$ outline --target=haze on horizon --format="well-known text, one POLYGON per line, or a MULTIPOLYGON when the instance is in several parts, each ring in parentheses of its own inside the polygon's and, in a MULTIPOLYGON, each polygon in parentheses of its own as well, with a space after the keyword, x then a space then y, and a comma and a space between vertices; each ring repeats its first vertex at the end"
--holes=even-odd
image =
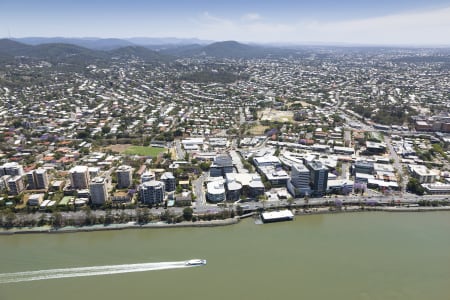
POLYGON ((89 37, 110 38, 155 37, 197 38, 205 40, 235 40, 243 42, 270 43, 320 43, 329 44, 338 43, 380 45, 450 45, 450 0, 430 0, 426 1, 412 0, 381 0, 377 1, 365 0, 348 0, 336 1, 332 0, 300 1, 289 0, 267 1, 250 0, 246 1, 231 0, 224 3, 202 0, 185 1, 181 0, 168 1, 122 0, 81 0, 70 3, 52 0, 3 0, 0 4, 0 37, 89 37))

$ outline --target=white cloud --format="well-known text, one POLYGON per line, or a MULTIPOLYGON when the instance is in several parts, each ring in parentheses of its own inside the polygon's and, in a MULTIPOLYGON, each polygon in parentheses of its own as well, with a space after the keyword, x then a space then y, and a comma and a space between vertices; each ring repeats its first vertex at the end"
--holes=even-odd
POLYGON ((191 33, 199 37, 217 40, 233 39, 243 41, 266 42, 333 42, 379 44, 450 44, 450 7, 421 12, 409 12, 364 19, 344 21, 321 21, 275 22, 264 19, 258 13, 249 13, 242 16, 238 19, 223 18, 205 12, 196 21, 191 33))
POLYGON ((431 11, 405 13, 365 19, 340 22, 318 23, 312 23, 305 25, 308 30, 323 39, 338 41, 358 43, 404 44, 437 44, 450 44, 450 7, 431 11))
POLYGON ((250 21, 248 22, 258 21, 262 19, 261 15, 260 15, 257 13, 250 13, 243 15, 241 18, 242 21, 250 21))
POLYGON ((255 13, 250 13, 243 16, 239 19, 228 19, 216 16, 206 12, 193 21, 196 28, 190 28, 197 31, 192 33, 193 34, 201 38, 216 40, 228 40, 251 41, 263 42, 264 41, 271 41, 271 36, 278 36, 283 32, 288 32, 293 33, 293 27, 289 25, 268 22, 263 20, 259 14, 255 13))

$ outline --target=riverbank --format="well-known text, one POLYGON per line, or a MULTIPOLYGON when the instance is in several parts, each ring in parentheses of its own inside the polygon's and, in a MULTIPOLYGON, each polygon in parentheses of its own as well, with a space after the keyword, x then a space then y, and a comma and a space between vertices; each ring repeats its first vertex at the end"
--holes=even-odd
POLYGON ((312 208, 305 211, 304 209, 298 210, 294 210, 294 214, 297 215, 323 214, 347 213, 360 212, 373 212, 377 211, 386 212, 425 212, 446 211, 450 211, 450 206, 430 207, 420 206, 422 207, 386 207, 382 206, 378 207, 365 207, 363 208, 359 206, 349 206, 339 209, 335 209, 329 210, 331 209, 325 207, 319 208, 312 208))
POLYGON ((67 226, 59 228, 54 228, 50 226, 30 227, 19 228, 15 227, 8 229, 0 229, 0 235, 26 234, 39 233, 64 233, 85 232, 100 231, 117 230, 136 229, 159 228, 169 228, 192 227, 207 227, 226 226, 235 224, 239 222, 240 218, 237 217, 223 220, 200 221, 194 222, 185 222, 170 224, 163 222, 141 224, 137 224, 134 222, 119 224, 114 224, 104 225, 100 224, 88 226, 82 226, 78 227, 72 226, 67 226))
MULTIPOLYGON (((112 224, 106 225, 100 224, 88 226, 82 226, 78 227, 74 226, 67 226, 59 228, 54 228, 50 226, 32 227, 23 227, 21 228, 15 227, 8 229, 0 229, 0 235, 26 234, 41 233, 66 233, 83 232, 102 231, 115 230, 138 229, 161 228, 199 227, 212 227, 233 225, 239 223, 241 218, 252 216, 254 214, 252 213, 239 217, 231 218, 223 220, 199 221, 195 222, 184 222, 171 224, 163 222, 150 223, 144 224, 137 224, 134 222, 119 224, 112 224)), ((362 212, 432 212, 441 211, 450 211, 450 206, 430 207, 372 207, 349 206, 339 209, 332 209, 325 207, 306 209, 292 209, 295 215, 332 214, 362 212)))

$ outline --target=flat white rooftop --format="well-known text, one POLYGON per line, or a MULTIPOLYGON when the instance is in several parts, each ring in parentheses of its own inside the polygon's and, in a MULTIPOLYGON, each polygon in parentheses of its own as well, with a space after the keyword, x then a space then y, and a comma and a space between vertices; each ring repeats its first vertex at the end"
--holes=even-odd
POLYGON ((279 210, 281 211, 277 211, 265 212, 261 214, 263 220, 268 221, 284 220, 293 219, 294 215, 293 214, 290 210, 279 210))

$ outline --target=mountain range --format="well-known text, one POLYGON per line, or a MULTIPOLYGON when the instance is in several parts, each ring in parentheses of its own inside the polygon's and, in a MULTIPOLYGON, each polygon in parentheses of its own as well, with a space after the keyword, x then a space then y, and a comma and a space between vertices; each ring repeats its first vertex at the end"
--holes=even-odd
POLYGON ((133 41, 145 44, 137 45, 130 41, 118 39, 80 39, 58 38, 25 38, 23 39, 0 39, 0 61, 11 61, 18 57, 24 57, 34 59, 46 60, 52 63, 79 64, 84 65, 95 63, 106 62, 113 58, 137 58, 149 62, 167 62, 182 57, 203 57, 226 58, 256 58, 297 55, 300 50, 244 44, 233 41, 216 42, 205 45, 206 41, 194 40, 160 39, 153 39, 139 38, 133 41), (167 44, 155 44, 159 41, 167 44), (195 41, 200 43, 188 44, 195 41))
POLYGON ((54 37, 46 38, 48 37, 26 37, 24 38, 13 38, 12 40, 30 45, 36 45, 54 43, 58 43, 71 44, 95 50, 112 50, 118 48, 129 46, 142 46, 146 47, 163 46, 171 46, 195 44, 205 45, 213 42, 209 41, 192 38, 193 39, 167 38, 154 38, 138 37, 125 39, 109 38, 76 38, 54 37))

